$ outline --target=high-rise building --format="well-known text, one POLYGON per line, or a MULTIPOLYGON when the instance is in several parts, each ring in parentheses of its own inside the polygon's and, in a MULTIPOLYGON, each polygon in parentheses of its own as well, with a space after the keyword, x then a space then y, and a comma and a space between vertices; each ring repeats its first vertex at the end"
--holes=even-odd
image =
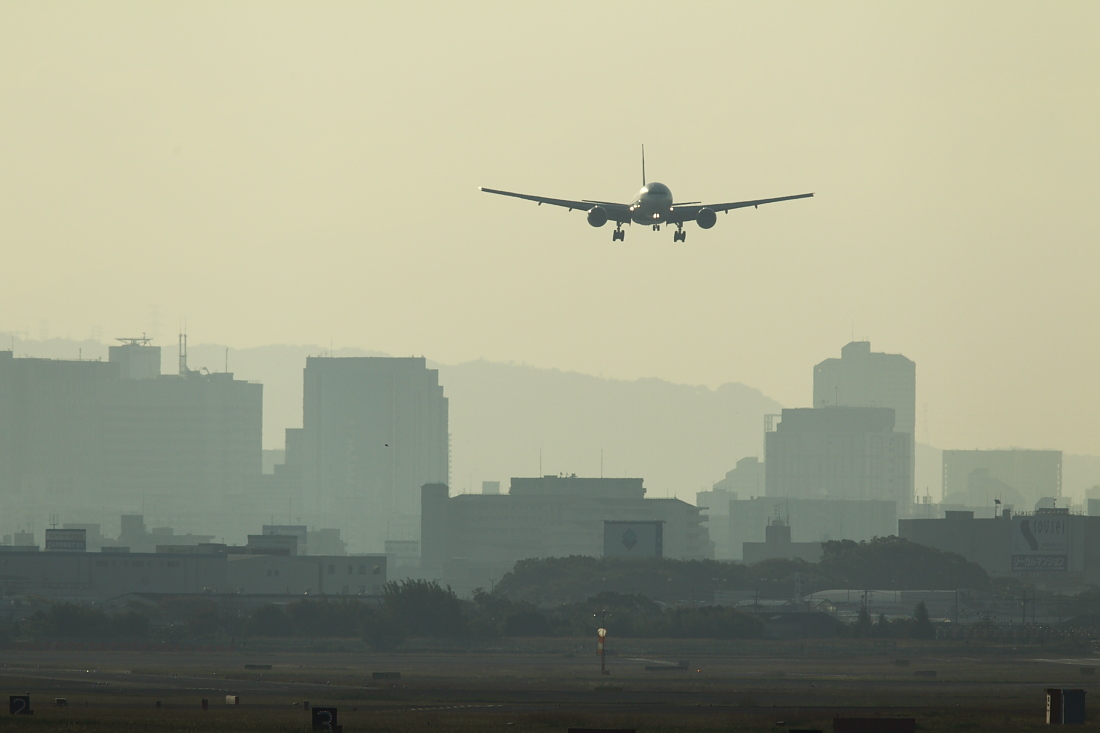
POLYGON ((125 345, 111 348, 109 362, 14 358, 11 352, 0 352, 0 506, 16 521, 58 513, 69 519, 97 518, 140 509, 185 526, 215 526, 220 533, 228 527, 217 520, 233 517, 231 500, 255 484, 261 472, 262 386, 234 379, 232 374, 187 371, 178 375, 160 375, 160 350, 143 339, 128 339, 125 345))
POLYGON ((841 358, 826 359, 814 367, 813 407, 839 406, 844 407, 889 407, 895 411, 895 432, 915 434, 915 363, 903 355, 872 352, 870 343, 865 341, 851 342, 841 349, 841 358))
POLYGON ((427 368, 424 358, 355 357, 351 358, 309 357, 304 372, 303 428, 292 451, 288 445, 288 465, 294 459, 301 460, 302 515, 341 529, 355 550, 382 551, 386 539, 419 540, 421 486, 449 481, 448 402, 439 383, 437 370, 427 368))
MULTIPOLYGON (((873 352, 869 341, 853 341, 842 347, 840 359, 829 358, 814 367, 813 407, 863 407, 892 408, 895 415, 893 431, 910 435, 909 497, 912 497, 915 466, 915 434, 916 388, 915 362, 902 355, 873 352)), ((906 513, 910 507, 899 505, 899 512, 906 513)))
POLYGON ((825 407, 821 408, 784 409, 776 430, 766 433, 765 488, 767 497, 895 501, 899 510, 912 504, 912 438, 910 434, 894 432, 894 411, 890 408, 825 407))

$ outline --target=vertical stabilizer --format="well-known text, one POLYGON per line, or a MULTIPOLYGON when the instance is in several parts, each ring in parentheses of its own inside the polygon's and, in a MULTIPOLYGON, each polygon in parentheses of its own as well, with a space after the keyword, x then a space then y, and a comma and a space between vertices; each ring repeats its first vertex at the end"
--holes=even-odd
POLYGON ((645 162, 644 151, 644 143, 641 147, 642 155, 642 179, 643 188, 646 184, 645 162))

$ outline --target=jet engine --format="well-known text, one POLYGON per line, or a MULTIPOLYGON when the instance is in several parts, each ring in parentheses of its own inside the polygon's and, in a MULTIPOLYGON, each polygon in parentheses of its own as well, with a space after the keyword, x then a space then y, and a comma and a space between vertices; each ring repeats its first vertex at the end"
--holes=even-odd
POLYGON ((701 229, 710 229, 716 224, 716 212, 708 208, 703 208, 699 210, 696 218, 696 222, 701 229))
POLYGON ((587 220, 590 225, 594 227, 601 227, 607 223, 608 219, 608 215, 606 210, 598 206, 595 206, 587 212, 587 220))

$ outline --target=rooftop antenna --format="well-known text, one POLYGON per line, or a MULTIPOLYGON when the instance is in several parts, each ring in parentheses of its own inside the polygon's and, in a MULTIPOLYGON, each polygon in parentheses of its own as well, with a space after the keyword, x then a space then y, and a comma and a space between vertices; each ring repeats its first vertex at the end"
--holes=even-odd
POLYGON ((185 331, 182 331, 179 335, 179 374, 182 376, 187 375, 190 371, 187 364, 187 335, 185 331))
POLYGON ((645 162, 644 151, 644 143, 641 147, 642 155, 642 178, 643 188, 646 184, 645 162))

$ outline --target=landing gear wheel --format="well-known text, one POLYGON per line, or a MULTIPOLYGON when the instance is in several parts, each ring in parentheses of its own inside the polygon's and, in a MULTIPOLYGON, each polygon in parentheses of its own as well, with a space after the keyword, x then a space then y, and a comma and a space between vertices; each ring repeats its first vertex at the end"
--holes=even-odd
POLYGON ((680 230, 674 233, 674 242, 686 242, 686 231, 680 230))
POLYGON ((625 231, 621 229, 616 229, 613 233, 613 241, 625 241, 625 231))

